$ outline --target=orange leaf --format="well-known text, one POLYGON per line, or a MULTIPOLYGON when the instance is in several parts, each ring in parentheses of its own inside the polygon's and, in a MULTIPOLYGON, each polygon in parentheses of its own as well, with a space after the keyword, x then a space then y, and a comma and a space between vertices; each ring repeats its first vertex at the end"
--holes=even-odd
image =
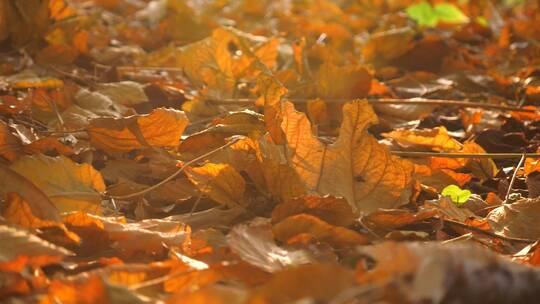
POLYGON ((366 237, 352 230, 345 228, 331 225, 324 221, 314 216, 306 214, 300 214, 291 216, 274 225, 273 230, 274 234, 278 240, 285 242, 300 234, 308 234, 320 241, 326 242, 336 248, 343 249, 369 243, 369 239, 366 237))
POLYGON ((289 161, 310 190, 323 194, 329 194, 345 197, 355 212, 371 212, 381 208, 391 208, 399 206, 407 202, 411 193, 411 175, 413 167, 409 162, 391 155, 388 150, 367 132, 367 128, 372 124, 377 122, 377 118, 371 107, 366 101, 357 100, 344 106, 343 111, 344 118, 341 127, 339 136, 335 143, 326 146, 311 134, 311 126, 305 114, 296 112, 292 103, 285 103, 285 112, 282 128, 286 135, 290 152, 289 161))
POLYGON ((356 218, 353 213, 351 207, 345 199, 331 196, 326 196, 322 197, 318 196, 302 196, 287 201, 276 206, 272 213, 272 222, 276 223, 281 221, 290 216, 304 213, 316 216, 332 225, 345 226, 349 226, 354 222, 356 218))
POLYGON ((244 204, 243 200, 243 196, 245 189, 245 181, 238 171, 228 164, 215 164, 209 163, 201 167, 187 169, 186 173, 191 182, 202 192, 206 194, 212 199, 218 203, 233 207, 244 204))
POLYGON ((398 130, 383 134, 384 137, 393 139, 401 146, 405 148, 422 148, 442 152, 452 152, 461 150, 462 146, 459 142, 451 137, 445 127, 436 127, 438 128, 419 130, 398 130))
POLYGON ((173 148, 178 146, 182 134, 188 123, 187 118, 183 112, 172 109, 159 108, 146 115, 137 115, 119 119, 115 118, 98 118, 91 121, 88 131, 91 143, 95 146, 109 152, 125 152, 144 147, 160 147, 173 148))

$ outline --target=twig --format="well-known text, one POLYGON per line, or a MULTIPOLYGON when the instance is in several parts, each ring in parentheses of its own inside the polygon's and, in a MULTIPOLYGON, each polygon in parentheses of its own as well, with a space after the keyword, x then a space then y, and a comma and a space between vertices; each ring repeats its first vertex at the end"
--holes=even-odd
MULTIPOLYGON (((368 102, 371 104, 408 104, 419 105, 456 106, 474 108, 499 109, 502 110, 522 112, 536 112, 534 109, 525 109, 518 107, 491 104, 476 102, 437 99, 415 98, 408 99, 388 98, 368 98, 368 102)), ((244 98, 232 99, 207 99, 206 101, 218 104, 253 104, 256 100, 252 98, 244 98)), ((344 103, 349 102, 354 99, 343 99, 340 98, 336 99, 324 99, 325 102, 330 103, 344 103)), ((314 99, 302 98, 290 98, 289 100, 295 103, 305 103, 314 99)))
POLYGON ((517 166, 515 169, 513 174, 505 197, 505 201, 507 202, 511 193, 512 188, 514 184, 517 174, 517 173, 519 169, 522 165, 525 159, 527 154, 524 152, 521 157, 520 161, 519 161, 517 166))
POLYGON ((154 185, 140 191, 129 194, 124 195, 112 196, 106 196, 106 198, 122 200, 131 198, 143 195, 161 186, 173 179, 185 170, 190 165, 208 157, 215 153, 228 147, 237 142, 240 138, 234 138, 224 145, 217 148, 211 151, 193 159, 187 162, 180 168, 175 172, 169 176, 158 183, 154 185))
MULTIPOLYGON (((477 153, 479 154, 471 153, 455 153, 433 152, 424 152, 402 151, 389 151, 393 154, 398 156, 407 157, 419 158, 426 157, 434 157, 457 158, 487 158, 500 159, 519 158, 524 155, 521 153, 477 153)), ((534 158, 540 158, 540 153, 531 153, 526 155, 527 157, 534 158)))
POLYGON ((453 225, 471 231, 479 233, 495 238, 510 242, 529 243, 533 243, 537 241, 537 240, 518 238, 508 237, 501 235, 472 226, 468 225, 465 224, 460 222, 447 219, 442 219, 445 224, 453 225))

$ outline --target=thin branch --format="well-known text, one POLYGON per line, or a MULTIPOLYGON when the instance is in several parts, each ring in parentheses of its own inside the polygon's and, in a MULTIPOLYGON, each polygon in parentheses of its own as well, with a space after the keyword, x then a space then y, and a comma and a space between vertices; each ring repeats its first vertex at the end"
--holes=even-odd
MULTIPOLYGON (((455 106, 471 108, 499 109, 501 110, 523 112, 530 112, 535 113, 536 111, 532 109, 526 109, 518 107, 475 102, 452 100, 418 98, 405 99, 391 98, 368 98, 368 102, 371 104, 400 104, 423 105, 450 106, 455 106)), ((237 99, 207 99, 209 102, 222 105, 231 104, 235 104, 239 105, 246 104, 253 104, 256 99, 250 98, 239 98, 237 99)), ((354 99, 324 99, 325 102, 330 103, 344 103, 349 102, 354 99)), ((305 103, 314 99, 302 98, 290 98, 289 100, 295 103, 305 103)))
MULTIPOLYGON (((434 157, 457 158, 482 158, 505 159, 518 158, 522 157, 523 153, 477 153, 479 154, 471 153, 455 153, 433 152, 425 152, 403 151, 390 151, 392 154, 403 157, 421 158, 424 157, 434 157)), ((540 158, 540 153, 527 153, 527 157, 534 158, 540 158)))
POLYGON ((180 168, 172 174, 158 183, 154 185, 140 191, 129 194, 124 195, 112 196, 106 196, 106 198, 116 199, 123 200, 140 196, 145 194, 161 186, 170 181, 176 177, 181 173, 189 166, 212 155, 213 154, 226 148, 237 142, 240 138, 234 138, 224 145, 217 148, 211 151, 193 159, 187 162, 180 168))
POLYGON ((508 202, 509 197, 511 193, 513 185, 514 185, 517 174, 517 173, 525 160, 525 159, 527 155, 526 153, 523 153, 519 162, 518 163, 517 167, 515 169, 513 174, 505 197, 505 201, 508 202))
POLYGON ((472 226, 468 225, 465 224, 460 222, 447 219, 442 219, 445 224, 453 225, 474 232, 486 235, 495 238, 510 242, 529 243, 533 243, 537 241, 538 240, 528 239, 518 238, 508 237, 501 235, 472 226))

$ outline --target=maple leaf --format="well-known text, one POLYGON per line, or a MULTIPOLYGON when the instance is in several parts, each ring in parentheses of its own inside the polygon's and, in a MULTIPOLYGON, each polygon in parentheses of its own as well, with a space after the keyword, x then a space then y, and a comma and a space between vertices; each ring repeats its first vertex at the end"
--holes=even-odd
POLYGON ((345 197, 355 212, 364 213, 372 212, 380 208, 393 208, 406 203, 411 192, 411 182, 412 164, 407 161, 391 155, 387 149, 368 133, 367 128, 377 122, 377 118, 371 107, 366 101, 357 100, 342 107, 344 117, 339 136, 333 144, 327 145, 318 140, 311 132, 311 126, 305 114, 295 111, 292 103, 285 104, 282 128, 286 136, 289 152, 289 161, 310 190, 323 194, 329 194, 345 197))

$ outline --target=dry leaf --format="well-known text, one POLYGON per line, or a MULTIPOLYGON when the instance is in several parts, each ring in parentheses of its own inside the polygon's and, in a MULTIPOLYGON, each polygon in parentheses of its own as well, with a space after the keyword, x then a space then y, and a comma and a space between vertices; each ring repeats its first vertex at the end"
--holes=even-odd
POLYGON ((20 196, 25 199, 31 210, 33 215, 34 215, 40 219, 47 221, 60 222, 61 219, 58 210, 55 205, 43 191, 43 190, 39 188, 30 180, 10 168, 0 164, 0 192, 3 196, 11 192, 16 193, 20 196))
POLYGON ((295 267, 283 270, 277 273, 265 284, 254 290, 250 297, 249 303, 257 304, 268 303, 290 303, 306 299, 322 303, 329 302, 340 293, 354 286, 354 278, 352 273, 348 270, 338 265, 332 264, 316 264, 295 267))
POLYGON ((355 221, 356 217, 353 213, 351 207, 345 199, 327 195, 323 197, 315 196, 303 196, 291 199, 276 206, 272 213, 272 222, 277 223, 290 216, 304 213, 316 216, 330 224, 338 226, 349 226, 355 221))
POLYGON ((235 226, 227 236, 227 240, 231 250, 241 257, 245 261, 260 268, 272 273, 289 267, 313 262, 310 256, 305 251, 299 250, 289 251, 275 244, 270 225, 261 223, 259 224, 256 223, 248 225, 244 224, 235 226))
POLYGON ((366 131, 369 126, 377 122, 377 118, 367 101, 355 101, 345 105, 343 109, 344 118, 338 139, 332 145, 325 145, 312 135, 310 123, 305 115, 294 110, 294 105, 286 102, 284 120, 281 126, 285 133, 290 151, 290 162, 309 189, 322 194, 329 194, 345 197, 355 212, 372 212, 380 208, 393 208, 407 203, 411 192, 411 182, 412 164, 390 154, 391 153, 366 131))
POLYGON ((342 249, 344 248, 348 248, 369 243, 369 238, 354 231, 346 228, 331 225, 324 221, 314 216, 306 214, 299 214, 297 215, 291 216, 274 225, 273 230, 275 237, 282 242, 286 242, 299 235, 308 235, 320 241, 325 242, 336 248, 342 249))
POLYGON ((92 144, 97 147, 109 152, 127 152, 131 150, 145 147, 158 147, 173 148, 178 146, 182 134, 189 121, 183 112, 171 109, 159 108, 147 115, 137 115, 119 119, 109 118, 97 118, 92 120, 87 130, 92 144))
MULTIPOLYGON (((43 155, 36 155, 34 156, 26 156, 13 163, 10 168, 23 176, 32 182, 50 198, 61 212, 85 210, 91 212, 100 213, 101 195, 105 190, 105 185, 100 173, 88 164, 78 164, 63 156, 57 157, 50 157, 43 155)), ((38 215, 33 208, 34 214, 38 215)))
POLYGON ((191 182, 202 192, 218 203, 226 205, 232 208, 240 205, 244 205, 243 197, 245 189, 245 182, 242 176, 231 166, 227 164, 217 164, 209 163, 201 167, 191 168, 186 168, 186 173, 191 182))
POLYGON ((504 236, 521 238, 536 239, 540 238, 540 227, 538 224, 538 216, 540 216, 540 198, 534 199, 522 199, 510 204, 505 204, 491 211, 486 217, 490 225, 495 232, 504 236))
POLYGON ((24 230, 3 225, 0 225, 0 271, 13 271, 15 272, 22 271, 25 265, 41 266, 58 263, 66 256, 73 254, 70 251, 52 244, 33 235, 24 230))
POLYGON ((445 127, 437 127, 437 128, 421 130, 397 130, 381 135, 394 140, 401 146, 405 148, 420 149, 427 149, 440 152, 454 152, 462 149, 461 143, 451 137, 445 127))

